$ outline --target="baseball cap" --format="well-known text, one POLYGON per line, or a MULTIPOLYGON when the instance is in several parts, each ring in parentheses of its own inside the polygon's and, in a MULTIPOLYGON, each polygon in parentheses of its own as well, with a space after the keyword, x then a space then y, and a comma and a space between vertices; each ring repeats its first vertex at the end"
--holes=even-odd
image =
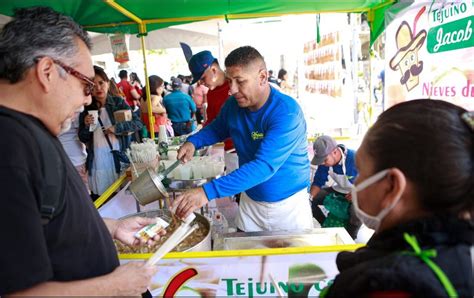
POLYGON ((182 80, 178 78, 174 78, 172 81, 172 84, 171 85, 173 89, 177 89, 181 88, 182 84, 182 80))
POLYGON ((193 84, 200 80, 205 70, 211 66, 214 61, 216 61, 216 60, 212 55, 210 51, 202 51, 192 56, 190 60, 188 65, 191 72, 193 76, 193 80, 191 84, 193 84))
POLYGON ((325 159, 329 153, 330 153, 335 149, 337 148, 337 144, 335 140, 329 136, 325 135, 322 135, 316 139, 313 145, 314 155, 314 156, 311 162, 312 165, 319 165, 323 164, 325 159))

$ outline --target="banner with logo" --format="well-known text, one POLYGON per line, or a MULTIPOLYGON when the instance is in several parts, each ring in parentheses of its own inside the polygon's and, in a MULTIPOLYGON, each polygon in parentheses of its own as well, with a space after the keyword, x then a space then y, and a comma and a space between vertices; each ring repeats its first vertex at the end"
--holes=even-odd
POLYGON ((474 14, 471 0, 465 1, 415 1, 410 5, 400 11, 400 7, 396 5, 385 12, 387 20, 393 19, 386 29, 385 62, 385 95, 387 108, 402 101, 422 98, 441 99, 463 107, 469 110, 474 110, 474 14), (396 15, 389 16, 395 12, 396 15))
POLYGON ((129 57, 127 47, 126 38, 125 34, 114 34, 109 37, 110 39, 114 60, 119 63, 124 63, 129 61, 129 57))
MULTIPOLYGON (((237 256, 236 255, 220 256, 217 252, 210 252, 210 257, 188 258, 181 258, 161 259, 158 265, 159 270, 152 280, 151 292, 153 296, 168 297, 276 297, 280 296, 318 297, 322 289, 331 284, 338 272, 335 261, 338 251, 271 255, 237 256)), ((356 245, 342 245, 341 249, 355 249, 356 245)), ((134 260, 126 260, 121 257, 121 262, 123 263, 134 260)), ((179 253, 185 255, 194 253, 179 253)))

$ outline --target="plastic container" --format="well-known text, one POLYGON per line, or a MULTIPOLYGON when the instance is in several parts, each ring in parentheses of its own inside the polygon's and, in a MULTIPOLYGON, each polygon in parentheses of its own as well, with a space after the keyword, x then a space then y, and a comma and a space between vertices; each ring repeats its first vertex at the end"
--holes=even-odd
POLYGON ((220 235, 227 233, 228 227, 228 223, 226 219, 222 213, 218 211, 215 211, 212 217, 211 226, 211 235, 212 239, 215 239, 220 235))

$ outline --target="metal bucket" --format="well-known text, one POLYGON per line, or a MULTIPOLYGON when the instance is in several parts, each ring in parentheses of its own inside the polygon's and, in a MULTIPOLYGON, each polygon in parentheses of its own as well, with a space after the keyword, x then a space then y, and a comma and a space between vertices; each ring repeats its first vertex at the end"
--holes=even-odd
MULTIPOLYGON (((207 218, 200 214, 195 212, 196 219, 194 220, 201 224, 207 229, 207 233, 203 240, 189 248, 182 251, 188 252, 195 251, 212 251, 211 238, 210 222, 207 218)), ((150 217, 159 217, 168 222, 171 222, 171 211, 164 209, 158 210, 152 210, 129 215, 121 218, 123 219, 135 216, 150 217)))
POLYGON ((129 189, 134 197, 141 205, 145 205, 155 201, 159 199, 163 199, 167 196, 167 192, 161 181, 161 177, 152 170, 148 168, 139 177, 130 184, 129 189))

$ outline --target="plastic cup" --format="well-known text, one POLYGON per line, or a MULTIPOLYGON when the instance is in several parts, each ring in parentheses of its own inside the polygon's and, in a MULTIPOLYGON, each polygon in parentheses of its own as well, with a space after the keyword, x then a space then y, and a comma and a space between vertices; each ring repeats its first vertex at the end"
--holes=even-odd
POLYGON ((207 163, 207 164, 202 165, 202 174, 203 178, 210 178, 214 176, 214 169, 212 164, 211 163, 207 163))
POLYGON ((180 170, 178 169, 176 169, 172 171, 168 176, 168 177, 172 178, 171 177, 175 179, 181 179, 180 170))
POLYGON ((192 168, 194 179, 199 179, 203 178, 202 171, 202 165, 198 164, 194 164, 193 166, 192 164, 192 168))
POLYGON ((190 180, 191 178, 191 167, 187 165, 184 165, 180 167, 179 168, 180 175, 182 180, 190 180))
POLYGON ((160 144, 162 142, 168 143, 168 138, 166 130, 166 126, 164 125, 160 125, 159 128, 159 140, 160 144))
POLYGON ((89 109, 88 114, 93 116, 94 120, 94 122, 90 124, 89 129, 90 132, 94 131, 96 129, 98 122, 98 110, 90 110, 89 109))
POLYGON ((178 152, 174 150, 171 150, 167 152, 168 160, 172 160, 173 161, 177 160, 177 156, 178 152))

